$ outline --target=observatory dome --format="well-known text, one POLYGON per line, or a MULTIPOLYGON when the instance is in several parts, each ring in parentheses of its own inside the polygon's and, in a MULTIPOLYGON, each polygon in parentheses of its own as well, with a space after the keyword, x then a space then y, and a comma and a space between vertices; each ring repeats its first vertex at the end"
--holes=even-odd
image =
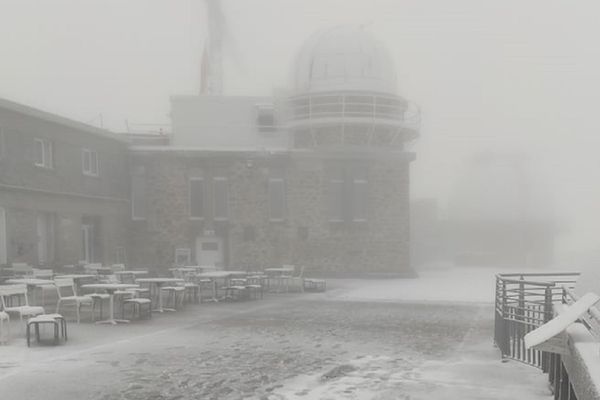
POLYGON ((396 76, 394 64, 385 47, 361 26, 342 26, 317 33, 307 40, 300 51, 295 64, 294 85, 296 93, 339 91, 363 91, 396 94, 396 76))

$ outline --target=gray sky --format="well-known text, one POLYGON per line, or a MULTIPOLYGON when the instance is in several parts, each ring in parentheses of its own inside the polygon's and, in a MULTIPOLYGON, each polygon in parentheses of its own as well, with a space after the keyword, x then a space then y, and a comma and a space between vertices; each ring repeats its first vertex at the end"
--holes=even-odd
MULTIPOLYGON (((600 231, 600 174, 598 106, 600 102, 600 24, 596 24, 600 3, 589 0, 570 1, 392 0, 223 0, 232 40, 226 51, 225 90, 227 94, 269 94, 274 87, 287 87, 294 54, 314 30, 347 23, 367 24, 370 30, 387 45, 397 64, 400 93, 419 104, 424 112, 422 135, 415 147, 418 159, 413 166, 413 196, 436 196, 445 204, 462 172, 465 157, 478 150, 518 151, 530 158, 535 180, 545 181, 560 216, 569 222, 570 232, 564 242, 575 248, 596 248, 600 231)), ((106 128, 123 131, 125 118, 132 123, 168 123, 169 95, 197 93, 199 85, 199 65, 205 26, 201 0, 0 0, 0 96, 96 125, 102 112, 106 128)))

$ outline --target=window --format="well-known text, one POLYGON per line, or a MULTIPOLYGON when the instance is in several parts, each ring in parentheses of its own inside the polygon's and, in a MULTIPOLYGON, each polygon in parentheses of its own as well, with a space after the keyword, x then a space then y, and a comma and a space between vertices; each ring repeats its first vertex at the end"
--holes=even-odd
POLYGON ((367 169, 362 166, 355 166, 350 165, 343 167, 337 167, 330 179, 330 194, 329 199, 330 203, 329 214, 329 218, 330 222, 364 222, 368 220, 368 200, 369 190, 367 169))
POLYGON ((97 152, 92 150, 86 149, 82 149, 82 169, 84 175, 97 176, 99 175, 98 163, 98 159, 97 152))
POLYGON ((275 131, 276 125, 275 121, 274 108, 272 104, 261 104, 256 106, 257 112, 257 125, 260 132, 271 132, 275 131))
POLYGON ((48 265, 54 261, 55 245, 55 214, 51 213, 39 213, 36 218, 37 232, 37 237, 38 265, 48 265))
POLYGON ((353 184, 352 212, 353 222, 363 222, 367 220, 367 209, 368 187, 368 183, 366 179, 354 179, 353 184))
POLYGON ((146 183, 146 176, 145 169, 142 167, 135 169, 132 176, 132 182, 131 186, 132 194, 131 202, 132 208, 132 220, 145 220, 147 215, 146 183))
POLYGON ((271 221, 280 221, 284 220, 286 212, 286 203, 285 182, 283 178, 269 178, 269 216, 271 221))
POLYGON ((330 196, 329 219, 332 222, 340 222, 344 221, 344 183, 343 179, 339 178, 330 179, 330 196))
POLYGON ((49 169, 53 168, 53 145, 51 141, 44 139, 35 138, 34 142, 35 146, 35 155, 34 162, 35 166, 49 169))
POLYGON ((177 248, 175 251, 175 265, 178 266, 187 266, 191 265, 191 249, 189 248, 177 248))
POLYGON ((214 183, 214 220, 228 220, 228 213, 229 209, 228 204, 229 199, 228 196, 228 182, 227 178, 221 177, 215 177, 213 181, 214 183))
POLYGON ((190 219, 203 219, 204 215, 204 180, 201 178, 190 178, 189 185, 189 197, 190 215, 190 219))

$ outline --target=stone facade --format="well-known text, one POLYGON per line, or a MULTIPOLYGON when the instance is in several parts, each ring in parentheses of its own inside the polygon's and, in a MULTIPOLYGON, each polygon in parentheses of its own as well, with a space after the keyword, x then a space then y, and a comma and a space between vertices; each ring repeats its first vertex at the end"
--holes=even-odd
MULTIPOLYGON (((367 272, 406 274, 410 273, 408 204, 409 166, 412 157, 409 153, 363 154, 360 158, 341 155, 306 153, 290 151, 266 156, 250 152, 186 152, 146 150, 134 153, 133 169, 143 166, 146 172, 146 196, 149 204, 146 220, 133 222, 130 246, 130 259, 132 263, 158 269, 169 268, 174 262, 176 248, 189 248, 192 252, 192 263, 196 261, 196 239, 210 232, 224 241, 224 264, 230 268, 262 268, 284 264, 305 265, 310 272, 337 273, 367 272), (329 210, 331 199, 329 180, 330 170, 341 163, 350 165, 360 163, 367 166, 368 177, 367 217, 365 221, 330 221, 329 210), (227 177, 229 217, 227 221, 216 221, 209 211, 203 220, 190 219, 189 179, 201 177, 208 183, 215 176, 227 177), (274 221, 270 218, 269 179, 274 176, 281 177, 285 183, 285 219, 274 221)), ((205 204, 213 198, 209 185, 205 185, 205 204)), ((208 204, 204 207, 209 210, 213 207, 208 204)))

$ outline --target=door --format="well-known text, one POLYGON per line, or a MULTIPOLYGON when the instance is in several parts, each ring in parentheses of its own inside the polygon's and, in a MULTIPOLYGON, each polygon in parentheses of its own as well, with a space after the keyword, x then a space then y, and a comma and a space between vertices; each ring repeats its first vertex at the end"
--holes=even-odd
POLYGON ((81 228, 82 250, 82 260, 88 263, 94 263, 94 224, 82 224, 81 228))
POLYGON ((198 265, 221 266, 223 265, 224 258, 223 253, 223 242, 222 238, 216 237, 198 237, 196 241, 196 261, 198 265))
POLYGON ((50 213, 41 213, 37 215, 37 235, 38 241, 37 245, 38 255, 38 265, 48 265, 54 261, 54 215, 50 213))
POLYGON ((6 218, 6 213, 4 209, 0 207, 0 265, 7 263, 7 239, 6 218))

